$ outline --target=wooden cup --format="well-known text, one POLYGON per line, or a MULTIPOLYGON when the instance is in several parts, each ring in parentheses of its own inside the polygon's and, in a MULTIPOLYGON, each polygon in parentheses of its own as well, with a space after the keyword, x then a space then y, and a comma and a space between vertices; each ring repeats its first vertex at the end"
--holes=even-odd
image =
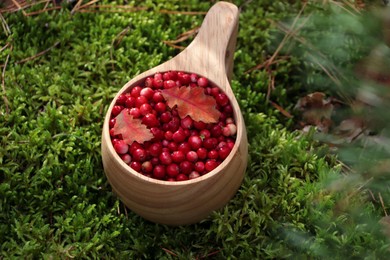
POLYGON ((224 2, 218 2, 208 12, 197 35, 191 44, 179 54, 170 60, 137 76, 122 87, 112 102, 106 115, 102 133, 102 155, 104 170, 113 190, 128 208, 148 220, 158 223, 170 225, 182 225, 195 223, 205 218, 213 211, 222 207, 234 196, 242 182, 247 165, 248 147, 245 124, 240 109, 230 86, 229 81, 232 72, 234 51, 238 27, 238 10, 235 5, 224 2), (234 115, 237 127, 237 133, 235 145, 227 158, 214 170, 195 179, 178 182, 171 182, 153 179, 145 176, 135 171, 122 161, 113 148, 109 133, 109 123, 111 111, 119 95, 130 91, 133 86, 143 83, 145 78, 159 72, 164 72, 169 70, 182 71, 198 74, 207 78, 223 90, 229 98, 234 110, 234 115))

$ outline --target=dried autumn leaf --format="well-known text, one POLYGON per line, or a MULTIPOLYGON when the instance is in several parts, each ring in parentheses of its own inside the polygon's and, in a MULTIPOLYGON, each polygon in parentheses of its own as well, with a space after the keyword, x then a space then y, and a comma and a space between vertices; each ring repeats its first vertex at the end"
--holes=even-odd
POLYGON ((176 104, 180 118, 185 118, 183 117, 189 116, 195 121, 202 121, 205 123, 213 123, 217 122, 220 116, 220 112, 216 108, 216 100, 211 96, 205 94, 203 87, 179 87, 175 87, 163 90, 161 92, 167 103, 170 108, 173 108, 176 104))
POLYGON ((116 122, 113 128, 114 134, 117 135, 121 134, 125 142, 130 145, 135 141, 142 143, 150 140, 154 137, 150 130, 144 125, 140 119, 136 119, 131 115, 124 108, 116 118, 116 122))

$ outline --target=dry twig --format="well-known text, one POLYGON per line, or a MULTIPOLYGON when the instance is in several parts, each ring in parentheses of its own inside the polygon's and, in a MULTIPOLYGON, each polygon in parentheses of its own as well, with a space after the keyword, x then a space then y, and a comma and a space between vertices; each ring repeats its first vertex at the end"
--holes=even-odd
POLYGON ((162 41, 166 44, 174 48, 179 49, 184 49, 185 47, 177 45, 175 44, 182 42, 186 40, 192 36, 197 34, 199 30, 200 26, 198 26, 185 32, 177 36, 176 40, 166 41, 162 41))

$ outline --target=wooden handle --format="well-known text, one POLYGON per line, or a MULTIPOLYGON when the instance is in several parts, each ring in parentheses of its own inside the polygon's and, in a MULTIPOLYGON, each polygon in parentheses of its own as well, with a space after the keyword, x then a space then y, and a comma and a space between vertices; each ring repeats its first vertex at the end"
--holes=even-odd
POLYGON ((220 87, 226 91, 226 77, 230 80, 233 68, 233 60, 238 28, 239 12, 237 7, 233 4, 225 2, 218 2, 209 10, 202 24, 198 34, 190 45, 174 59, 177 59, 175 63, 185 67, 186 71, 196 72, 209 78, 220 87))

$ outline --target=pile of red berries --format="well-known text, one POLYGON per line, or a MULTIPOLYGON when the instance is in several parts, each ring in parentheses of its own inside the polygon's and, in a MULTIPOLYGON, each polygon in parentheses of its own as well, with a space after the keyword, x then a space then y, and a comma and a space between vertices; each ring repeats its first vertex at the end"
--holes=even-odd
POLYGON ((213 170, 229 155, 235 143, 235 137, 237 130, 233 115, 233 109, 227 96, 217 87, 211 84, 208 79, 195 74, 173 71, 158 73, 146 78, 143 84, 133 87, 128 93, 122 94, 118 97, 112 110, 109 125, 112 144, 115 150, 126 164, 136 171, 152 178, 170 181, 181 181, 196 178, 213 170), (216 102, 216 107, 221 113, 217 123, 205 123, 201 121, 196 122, 189 116, 180 119, 176 107, 169 108, 160 90, 171 88, 176 86, 203 87, 205 94, 214 97, 216 102), (135 118, 142 120, 142 124, 146 125, 153 135, 153 139, 142 143, 134 142, 130 145, 126 144, 121 135, 115 135, 113 129, 116 122, 116 116, 125 109, 135 118))

